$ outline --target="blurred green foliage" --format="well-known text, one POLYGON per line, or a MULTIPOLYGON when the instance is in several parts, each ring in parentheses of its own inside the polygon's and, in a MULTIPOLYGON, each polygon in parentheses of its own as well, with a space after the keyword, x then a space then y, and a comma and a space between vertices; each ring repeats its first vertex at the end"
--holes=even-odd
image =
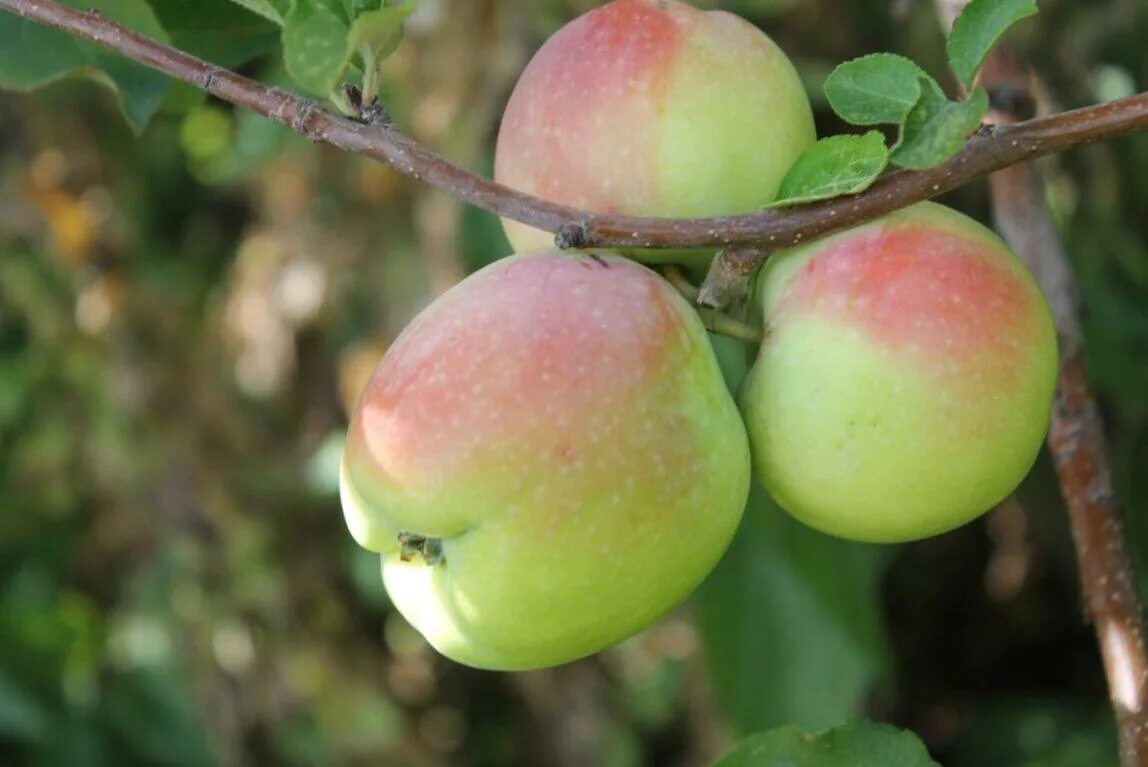
MULTIPOLYGON (((731 553, 691 603, 635 639, 585 662, 527 674, 491 674, 458 667, 438 658, 388 605, 375 558, 354 546, 342 525, 334 479, 347 408, 380 352, 418 309, 464 274, 508 252, 496 220, 373 164, 309 143, 262 119, 163 81, 134 121, 159 112, 138 136, 109 92, 80 79, 28 94, 0 93, 0 763, 7 765, 704 765, 725 749, 733 735, 789 722, 816 729, 862 714, 915 730, 942 764, 1017 767, 1100 767, 1114 763, 1112 725, 1094 638, 1083 620, 1071 543, 1049 462, 1044 457, 1015 499, 973 526, 907 547, 845 545, 799 527, 757 493, 731 553)), ((1143 577, 1148 569, 1148 206, 1148 138, 1140 136, 1077 150, 1040 164, 1081 281, 1091 371, 1101 399, 1131 542, 1143 577)), ((543 38, 593 0, 425 0, 384 72, 383 101, 402 128, 464 165, 488 172, 499 115, 517 73, 543 38)), ((1148 9, 1138 0, 1050 1, 1015 36, 1041 68, 1050 109, 1067 108, 1148 88, 1148 9)), ((813 90, 841 60, 879 49, 907 54, 940 78, 945 61, 929 2, 743 0, 717 4, 754 19, 791 53, 813 90)), ((225 1, 157 0, 149 5, 173 43, 288 88, 273 25, 225 1)), ((984 187, 976 183, 944 200, 987 221, 984 187)), ((813 91, 822 136, 844 130, 813 91)), ((721 343, 735 380, 741 353, 721 343)), ((0 41, 0 59, 24 54, 0 41)))

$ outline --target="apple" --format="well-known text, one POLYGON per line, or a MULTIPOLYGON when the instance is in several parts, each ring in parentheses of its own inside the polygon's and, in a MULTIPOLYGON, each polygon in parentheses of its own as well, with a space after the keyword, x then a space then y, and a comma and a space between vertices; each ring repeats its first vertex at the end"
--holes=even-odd
POLYGON ((1057 371, 1057 342, 1048 306, 1030 274, 1002 241, 975 221, 934 203, 922 203, 853 229, 781 253, 769 260, 757 279, 765 338, 739 396, 749 433, 755 474, 783 508, 810 526, 841 537, 872 542, 904 541, 941 533, 974 519, 1007 496, 1031 469, 1048 426, 1057 371))
MULTIPOLYGON (((614 0, 577 18, 555 33, 530 61, 510 97, 499 132, 495 158, 495 179, 510 187, 557 202, 598 213, 672 217, 713 216, 754 211, 775 199, 780 182, 797 157, 816 140, 811 109, 799 77, 788 58, 766 35, 745 20, 723 11, 704 12, 676 0, 614 0)), ((508 239, 518 252, 549 248, 555 242, 552 234, 504 219, 508 239)))
POLYGON ((750 462, 744 426, 695 311, 660 277, 633 261, 553 251, 505 258, 467 278, 433 303, 394 342, 375 371, 352 417, 341 469, 341 494, 347 525, 360 545, 382 554, 384 583, 397 609, 443 654, 463 664, 490 669, 523 669, 559 664, 593 653, 644 628, 686 597, 714 567, 738 525, 748 493, 750 462))

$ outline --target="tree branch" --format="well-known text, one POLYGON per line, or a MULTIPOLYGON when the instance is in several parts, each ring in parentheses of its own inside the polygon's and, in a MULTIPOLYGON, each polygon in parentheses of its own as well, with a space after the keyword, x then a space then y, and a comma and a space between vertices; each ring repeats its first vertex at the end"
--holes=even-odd
POLYGON ((315 140, 383 162, 410 177, 432 185, 468 203, 538 228, 554 232, 562 245, 576 247, 673 248, 754 245, 762 247, 761 260, 767 252, 852 226, 912 203, 942 194, 981 176, 1016 163, 1083 144, 1148 129, 1148 94, 1014 124, 982 129, 948 163, 927 171, 890 173, 862 194, 782 209, 716 218, 657 219, 597 215, 523 194, 479 176, 443 158, 388 124, 364 124, 329 113, 318 103, 251 80, 140 35, 93 12, 78 11, 47 0, 0 0, 0 8, 103 46, 225 100, 283 124, 315 140))

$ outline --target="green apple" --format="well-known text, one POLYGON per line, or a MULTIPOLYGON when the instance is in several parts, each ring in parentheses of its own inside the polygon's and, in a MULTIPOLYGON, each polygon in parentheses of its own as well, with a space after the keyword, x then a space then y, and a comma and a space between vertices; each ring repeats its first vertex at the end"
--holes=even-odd
MULTIPOLYGON (((745 20, 723 11, 704 12, 676 0, 614 0, 575 19, 552 36, 531 60, 512 93, 501 124, 495 159, 495 179, 509 187, 593 212, 664 217, 714 216, 754 211, 775 199, 780 182, 797 157, 816 140, 811 109, 798 75, 788 58, 766 35, 745 20)), ((506 232, 516 252, 552 247, 553 235, 506 219, 506 232)))
POLYGON ((977 222, 937 204, 921 203, 857 228, 776 255, 764 268, 757 283, 766 337, 739 395, 751 442, 755 474, 785 509, 814 528, 846 538, 878 542, 905 541, 946 531, 974 519, 1010 494, 1031 468, 1046 432, 1057 371, 1057 342, 1049 310, 1030 274, 1003 242, 977 222))
POLYGON ((732 538, 748 494, 750 463, 745 427, 722 378, 704 328, 689 305, 659 276, 632 261, 551 252, 501 259, 455 286, 419 315, 388 350, 362 396, 351 421, 340 477, 346 522, 358 543, 383 555, 383 579, 397 609, 443 654, 463 664, 493 669, 522 669, 563 663, 590 654, 641 630, 685 598, 712 569, 732 538))

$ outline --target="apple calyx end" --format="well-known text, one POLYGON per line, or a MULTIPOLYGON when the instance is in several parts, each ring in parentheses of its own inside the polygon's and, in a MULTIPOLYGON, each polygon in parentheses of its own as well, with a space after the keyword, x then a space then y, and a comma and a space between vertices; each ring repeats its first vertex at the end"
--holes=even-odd
POLYGON ((404 562, 409 562, 420 555, 428 566, 434 566, 440 564, 445 560, 442 540, 438 538, 433 538, 403 531, 398 534, 397 539, 400 545, 400 559, 404 562))

